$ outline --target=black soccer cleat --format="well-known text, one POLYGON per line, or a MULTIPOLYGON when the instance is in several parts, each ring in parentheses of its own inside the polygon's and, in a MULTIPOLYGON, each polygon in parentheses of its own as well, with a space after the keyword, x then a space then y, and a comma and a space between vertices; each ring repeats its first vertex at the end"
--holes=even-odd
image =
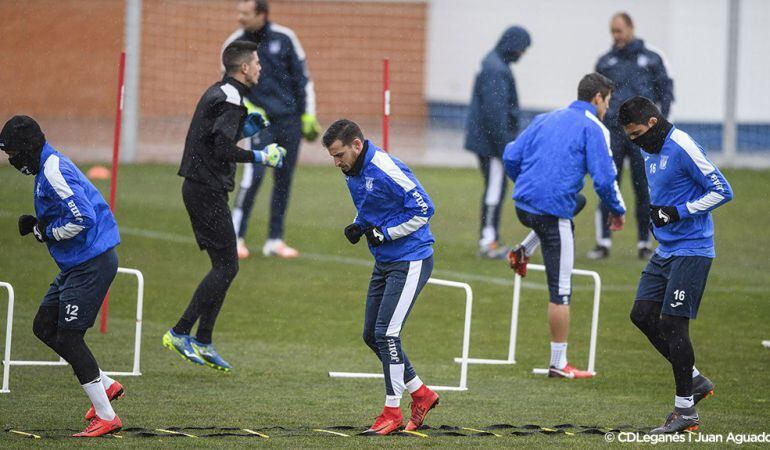
POLYGON ((692 392, 694 403, 695 404, 704 399, 710 397, 714 395, 714 383, 706 377, 700 374, 696 377, 692 379, 692 392))
POLYGON ((608 247, 597 245, 596 247, 587 253, 587 258, 593 260, 599 260, 608 258, 610 254, 610 250, 608 247))
POLYGON ((696 430, 700 427, 699 417, 694 407, 688 408, 676 408, 668 415, 663 426, 654 429, 650 431, 650 434, 665 434, 692 431, 696 430))

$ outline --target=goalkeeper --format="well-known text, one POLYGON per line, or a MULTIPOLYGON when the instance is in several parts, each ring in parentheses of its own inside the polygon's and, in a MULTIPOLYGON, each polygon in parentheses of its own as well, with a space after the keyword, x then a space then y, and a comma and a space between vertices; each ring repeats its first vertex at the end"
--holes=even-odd
MULTIPOLYGON (((262 249, 264 256, 276 256, 282 258, 296 258, 300 253, 284 243, 284 223, 290 195, 292 176, 298 159, 300 142, 302 137, 312 142, 317 139, 320 128, 315 116, 315 95, 314 86, 306 66, 306 55, 295 33, 290 29, 268 20, 269 9, 267 0, 240 0, 237 6, 240 27, 226 40, 225 45, 238 39, 256 43, 260 60, 264 63, 260 83, 250 88, 248 99, 256 110, 265 113, 271 124, 264 132, 252 137, 252 148, 258 148, 270 143, 276 143, 288 150, 283 167, 273 172, 274 178, 271 202, 268 235, 262 249)), ((240 258, 248 258, 249 252, 245 240, 249 219, 256 196, 265 174, 264 166, 256 164, 246 166, 242 176, 232 215, 232 220, 238 236, 238 254, 240 258)))
POLYGON ((163 345, 188 360, 199 365, 206 365, 226 372, 231 370, 231 365, 219 356, 212 342, 213 328, 228 289, 238 271, 236 241, 228 204, 228 192, 233 191, 236 163, 251 163, 280 168, 287 151, 274 143, 259 151, 242 150, 235 143, 242 138, 252 136, 265 126, 264 119, 258 114, 248 114, 243 102, 248 89, 257 83, 261 70, 256 44, 236 40, 223 51, 222 62, 226 70, 224 78, 207 89, 198 103, 187 135, 183 157, 178 174, 185 178, 182 188, 183 200, 191 221, 196 240, 200 248, 207 251, 212 267, 196 290, 188 306, 175 326, 163 336, 163 345), (195 339, 190 337, 191 329, 197 320, 198 326, 195 339))

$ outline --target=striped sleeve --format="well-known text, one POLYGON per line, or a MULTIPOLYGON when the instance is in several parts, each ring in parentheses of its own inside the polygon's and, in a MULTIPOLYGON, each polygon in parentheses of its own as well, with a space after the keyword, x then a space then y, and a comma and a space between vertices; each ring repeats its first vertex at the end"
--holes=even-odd
POLYGON ((74 173, 73 168, 68 168, 60 159, 58 155, 54 154, 47 159, 44 165, 44 175, 55 194, 54 198, 58 199, 60 216, 52 222, 46 226, 45 232, 48 237, 60 241, 74 238, 94 224, 95 213, 93 207, 74 173))
POLYGON ((670 138, 684 150, 680 155, 682 165, 693 181, 703 188, 705 192, 699 197, 691 200, 681 205, 676 205, 680 218, 686 218, 693 215, 705 214, 731 200, 733 196, 731 187, 717 167, 708 159, 703 151, 691 137, 681 130, 675 129, 670 138))
POLYGON ((427 224, 434 213, 434 209, 432 201, 422 187, 416 181, 407 169, 402 170, 389 155, 377 151, 372 161, 390 180, 395 187, 394 191, 403 198, 403 211, 381 226, 387 240, 393 240, 405 237, 415 232, 427 224))

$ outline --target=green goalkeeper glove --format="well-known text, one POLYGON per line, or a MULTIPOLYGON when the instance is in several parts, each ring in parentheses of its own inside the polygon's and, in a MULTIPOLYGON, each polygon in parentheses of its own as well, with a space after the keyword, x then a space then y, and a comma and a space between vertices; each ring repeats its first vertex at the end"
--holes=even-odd
POLYGON ((302 134, 305 139, 311 142, 315 141, 320 134, 321 128, 319 123, 314 115, 308 113, 304 113, 301 117, 302 127, 302 134))
POLYGON ((256 106, 252 102, 245 98, 244 99, 244 105, 246 108, 248 114, 256 113, 262 116, 264 120, 264 128, 268 127, 271 124, 264 108, 256 106))
POLYGON ((261 150, 257 151, 253 151, 256 163, 257 162, 267 166, 277 168, 282 168, 283 160, 286 155, 287 150, 277 144, 273 143, 261 150))

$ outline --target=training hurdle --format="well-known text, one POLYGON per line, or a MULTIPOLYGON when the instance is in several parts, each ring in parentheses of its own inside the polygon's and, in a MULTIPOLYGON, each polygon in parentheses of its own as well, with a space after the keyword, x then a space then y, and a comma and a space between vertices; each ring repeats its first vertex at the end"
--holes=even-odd
MULTIPOLYGON (((514 278, 510 335, 507 359, 493 359, 471 358, 466 361, 470 364, 478 364, 499 365, 516 364, 516 352, 518 320, 521 292, 521 277, 517 273, 514 278)), ((591 372, 595 374, 595 360, 596 344, 598 329, 598 322, 601 286, 601 278, 597 272, 578 269, 573 269, 572 274, 576 276, 584 276, 592 278, 594 282, 594 294, 589 353, 587 371, 591 372)), ((527 271, 534 271, 545 272, 545 266, 537 264, 528 264, 527 271)), ((536 368, 531 371, 535 374, 548 374, 548 369, 536 368)), ((455 358, 455 362, 462 364, 465 362, 463 357, 455 358)))
MULTIPOLYGON (((432 389, 438 391, 468 391, 467 384, 468 359, 469 353, 471 318, 472 314, 473 294, 471 287, 465 283, 433 278, 429 278, 428 284, 461 289, 465 291, 466 297, 462 352, 462 360, 460 370, 460 380, 458 386, 428 386, 432 389)), ((331 372, 330 372, 327 374, 332 378, 385 378, 382 373, 331 372)))
POLYGON ((763 340, 762 343, 762 345, 766 348, 770 348, 770 340, 763 340))
MULTIPOLYGON (((8 294, 8 301, 6 325, 5 346, 3 362, 3 373, 2 386, 0 389, 0 393, 9 393, 10 366, 63 366, 68 364, 62 357, 58 361, 20 360, 11 360, 12 334, 13 317, 14 305, 14 291, 12 285, 6 282, 0 282, 0 288, 4 288, 8 294)), ((140 362, 141 340, 142 317, 144 284, 144 279, 142 274, 139 270, 127 268, 118 268, 118 273, 132 276, 136 278, 137 282, 137 301, 133 366, 131 372, 104 372, 109 375, 120 376, 140 376, 140 362)))

